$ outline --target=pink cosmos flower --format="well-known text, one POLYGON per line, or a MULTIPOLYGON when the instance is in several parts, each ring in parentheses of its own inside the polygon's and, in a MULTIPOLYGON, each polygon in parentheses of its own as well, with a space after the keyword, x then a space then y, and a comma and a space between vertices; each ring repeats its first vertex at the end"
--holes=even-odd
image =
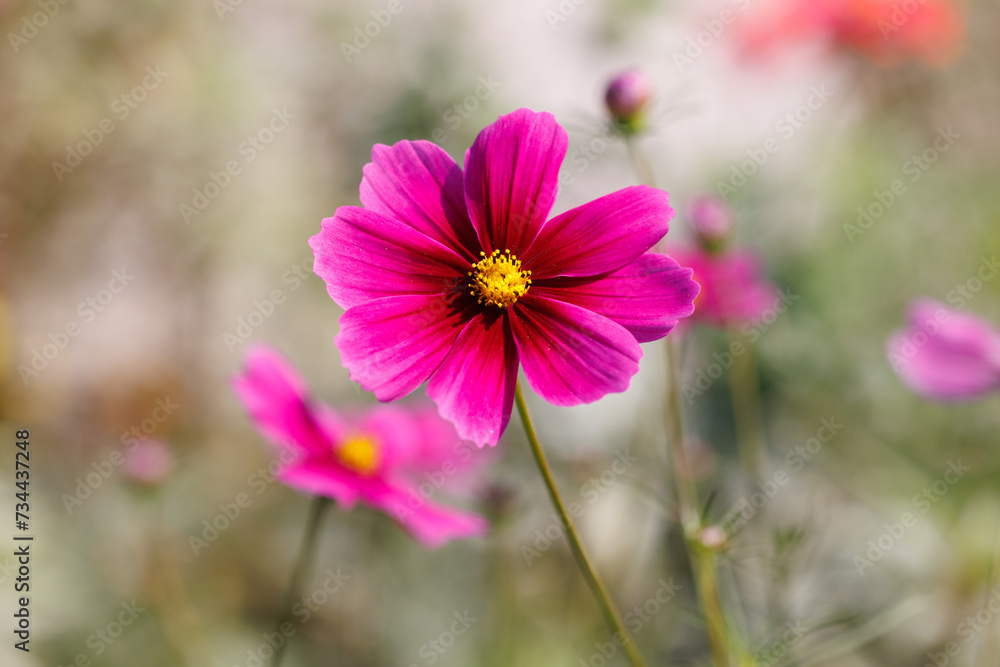
POLYGON ((432 407, 417 409, 382 405, 351 416, 341 416, 326 405, 310 399, 303 381, 276 351, 259 345, 248 352, 245 372, 233 380, 234 389, 261 433, 282 448, 278 480, 304 491, 336 500, 346 510, 361 502, 389 514, 426 547, 434 548, 452 539, 483 535, 488 529, 486 520, 477 515, 428 501, 429 494, 484 460, 479 451, 460 442, 451 426, 436 415, 432 407))
POLYGON ((747 322, 760 315, 775 303, 777 288, 762 276, 757 257, 749 250, 725 250, 715 253, 702 249, 675 249, 670 252, 681 264, 692 268, 694 279, 702 288, 694 303, 695 311, 691 319, 719 328, 747 322))
POLYGON ((963 18, 956 2, 952 0, 923 0, 906 3, 895 0, 778 0, 771 3, 771 10, 755 14, 761 18, 745 25, 741 36, 744 48, 752 54, 766 53, 787 42, 820 40, 832 47, 856 51, 878 64, 893 66, 908 60, 919 60, 931 65, 944 65, 954 57, 962 40, 963 18))
POLYGON ((911 304, 908 313, 908 326, 890 336, 887 346, 888 359, 894 370, 908 387, 915 392, 933 399, 948 400, 971 399, 1000 388, 1000 331, 978 317, 950 309, 933 300, 920 300, 911 304))
POLYGON ((360 194, 363 207, 341 206, 310 241, 316 258, 314 271, 325 280, 332 299, 345 310, 336 342, 352 378, 382 401, 396 401, 428 381, 427 393, 463 437, 482 445, 496 443, 509 421, 519 364, 532 388, 549 402, 563 406, 587 403, 627 388, 643 353, 638 343, 660 339, 690 312, 698 288, 688 270, 666 255, 647 252, 667 231, 672 212, 666 192, 643 186, 623 189, 547 220, 556 196, 558 171, 567 149, 567 135, 551 115, 521 108, 484 128, 466 154, 464 172, 440 147, 425 141, 402 141, 392 146, 376 145, 363 172, 360 194))

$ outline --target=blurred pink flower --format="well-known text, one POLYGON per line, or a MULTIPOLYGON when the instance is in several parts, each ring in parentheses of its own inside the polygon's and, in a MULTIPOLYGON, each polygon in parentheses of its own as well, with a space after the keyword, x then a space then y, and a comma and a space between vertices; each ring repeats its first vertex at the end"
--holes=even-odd
POLYGON ((433 407, 376 406, 352 416, 341 415, 326 405, 310 399, 303 381, 275 349, 258 346, 247 352, 245 372, 233 380, 233 387, 259 430, 292 460, 278 472, 277 478, 284 483, 310 493, 332 498, 346 510, 361 502, 389 514, 427 548, 438 547, 449 540, 482 535, 488 531, 487 521, 476 514, 432 503, 429 498, 438 487, 455 487, 452 483, 486 460, 479 450, 460 441, 452 427, 435 413, 433 407))
POLYGON ((930 65, 944 65, 954 58, 963 40, 964 20, 957 3, 951 0, 913 0, 906 2, 898 0, 776 0, 744 24, 740 39, 742 48, 752 55, 765 55, 790 42, 822 42, 833 48, 857 51, 879 65, 895 66, 909 60, 918 60, 930 65))
POLYGON ((160 483, 172 472, 174 465, 174 456, 170 447, 160 440, 154 439, 144 439, 137 442, 125 452, 123 469, 130 480, 136 483, 146 485, 154 485, 160 483))
POLYGON ((887 355, 893 369, 910 389, 929 398, 944 400, 958 400, 971 399, 1000 388, 1000 330, 981 319, 972 315, 953 310, 933 300, 920 300, 911 304, 908 313, 908 326, 890 336, 887 346, 887 355))
POLYGON ((618 74, 609 82, 605 95, 606 106, 614 122, 618 125, 631 131, 637 131, 641 125, 642 115, 652 95, 652 89, 648 77, 639 69, 629 69, 618 74))
POLYGON ((460 436, 481 445, 496 444, 510 420, 519 365, 532 388, 547 401, 563 406, 594 402, 610 392, 624 392, 639 367, 640 343, 660 339, 690 312, 698 288, 688 270, 666 255, 648 251, 666 234, 672 213, 667 192, 644 186, 625 188, 549 219, 569 138, 551 114, 522 109, 503 116, 482 131, 466 154, 464 171, 439 147, 423 140, 373 148, 373 162, 365 166, 360 195, 363 208, 343 205, 310 241, 316 258, 314 271, 326 281, 329 294, 344 310, 336 343, 352 378, 382 401, 396 401, 428 381, 427 394, 438 404, 440 414, 454 423, 460 436))
POLYGON ((700 249, 685 249, 671 248, 671 254, 681 265, 689 267, 694 271, 692 278, 701 286, 701 290, 694 302, 695 310, 690 319, 720 328, 745 323, 760 315, 775 303, 778 293, 777 288, 763 277, 755 254, 748 250, 726 250, 715 253, 700 249))

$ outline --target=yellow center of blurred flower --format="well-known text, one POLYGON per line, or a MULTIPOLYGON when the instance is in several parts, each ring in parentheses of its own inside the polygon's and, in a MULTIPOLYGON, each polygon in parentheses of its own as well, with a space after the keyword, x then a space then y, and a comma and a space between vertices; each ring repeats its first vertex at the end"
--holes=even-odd
POLYGON ((343 465, 349 469, 363 476, 370 476, 376 471, 379 462, 378 449, 376 444, 370 437, 354 435, 347 439, 336 452, 336 458, 343 465))
POLYGON ((521 271, 521 262, 506 249, 503 254, 497 249, 490 256, 486 256, 485 252, 481 252, 482 259, 473 265, 468 275, 472 278, 470 291, 480 304, 508 308, 529 290, 531 284, 530 271, 521 271))

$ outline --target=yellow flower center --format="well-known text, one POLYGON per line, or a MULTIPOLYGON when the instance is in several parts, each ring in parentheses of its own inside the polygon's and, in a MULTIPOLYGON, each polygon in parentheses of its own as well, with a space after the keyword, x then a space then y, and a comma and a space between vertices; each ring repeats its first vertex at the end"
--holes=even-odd
POLYGON ((337 460, 347 468, 363 476, 370 476, 376 471, 379 461, 379 454, 377 445, 370 437, 354 435, 348 438, 335 452, 337 460))
POLYGON ((494 250, 490 256, 486 256, 485 252, 481 252, 482 259, 473 265, 468 275, 472 278, 470 290, 480 304, 508 308, 527 292, 531 284, 530 271, 521 271, 521 262, 506 249, 503 254, 498 250, 494 250))

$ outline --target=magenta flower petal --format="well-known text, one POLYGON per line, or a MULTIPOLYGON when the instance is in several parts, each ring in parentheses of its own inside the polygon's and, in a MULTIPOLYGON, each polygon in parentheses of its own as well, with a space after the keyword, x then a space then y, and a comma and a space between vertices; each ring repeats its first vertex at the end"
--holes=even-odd
POLYGON ((658 340, 670 332, 681 318, 691 315, 694 310, 692 302, 701 288, 692 278, 692 269, 682 267, 668 255, 647 253, 618 271, 598 280, 566 279, 559 281, 546 281, 554 286, 535 285, 530 292, 536 296, 567 302, 597 313, 625 327, 640 343, 658 340))
POLYGON ((350 371, 350 377, 382 401, 391 401, 409 394, 427 380, 445 357, 471 316, 463 305, 467 299, 455 294, 397 296, 374 300, 351 308, 340 319, 340 331, 335 340, 344 364, 350 371))
POLYGON ((240 398, 258 429, 276 445, 292 447, 306 453, 325 452, 331 447, 331 440, 343 428, 332 415, 324 415, 324 424, 319 424, 314 411, 308 406, 308 396, 305 384, 292 367, 273 349, 262 346, 253 346, 247 352, 244 373, 233 379, 232 386, 236 394, 240 398))
POLYGON ((527 379, 533 389, 546 400, 556 405, 568 406, 595 401, 608 393, 625 391, 631 378, 638 370, 642 351, 636 339, 622 326, 585 308, 529 294, 515 305, 511 326, 527 379))
POLYGON ((913 304, 908 312, 909 326, 891 336, 887 346, 888 358, 894 370, 911 390, 928 397, 941 400, 960 400, 971 399, 1000 388, 1000 331, 978 317, 950 309, 933 300, 922 300, 913 304))
POLYGON ((473 441, 480 446, 496 444, 510 419, 518 366, 518 356, 507 318, 494 313, 482 313, 475 316, 458 337, 451 351, 434 374, 427 388, 427 393, 438 405, 440 414, 454 424, 460 437, 473 441))
POLYGON ((645 186, 635 186, 620 190, 568 211, 547 222, 524 257, 524 268, 531 271, 533 280, 564 276, 592 276, 617 270, 641 256, 666 234, 674 211, 669 205, 669 197, 666 192, 645 186))
POLYGON ((489 524, 484 518, 473 513, 450 507, 445 507, 424 498, 417 493, 415 489, 403 491, 386 486, 377 498, 371 498, 370 502, 392 517, 426 548, 435 549, 450 540, 481 536, 488 532, 489 524))
POLYGON ((362 208, 346 206, 338 209, 334 217, 324 220, 320 233, 309 240, 315 255, 314 272, 326 281, 329 294, 337 304, 346 309, 373 299, 404 294, 437 294, 450 289, 468 272, 469 262, 445 246, 427 236, 409 224, 362 208))
POLYGON ((483 249, 488 256, 493 250, 509 250, 518 257, 528 248, 543 225, 555 201, 559 169, 566 152, 568 141, 566 133, 549 113, 536 113, 527 109, 521 109, 498 119, 480 133, 466 154, 465 193, 468 211, 483 249))
POLYGON ((301 463, 290 465, 278 472, 277 479, 283 483, 297 488, 308 493, 334 499, 345 509, 351 509, 360 497, 360 488, 354 476, 327 460, 311 459, 301 463))
POLYGON ((470 262, 478 256, 478 241, 474 230, 469 223, 465 200, 462 170, 446 152, 435 144, 425 141, 402 141, 392 146, 376 145, 372 151, 372 162, 364 166, 360 194, 362 205, 367 209, 407 223, 422 233, 446 246, 470 262))

